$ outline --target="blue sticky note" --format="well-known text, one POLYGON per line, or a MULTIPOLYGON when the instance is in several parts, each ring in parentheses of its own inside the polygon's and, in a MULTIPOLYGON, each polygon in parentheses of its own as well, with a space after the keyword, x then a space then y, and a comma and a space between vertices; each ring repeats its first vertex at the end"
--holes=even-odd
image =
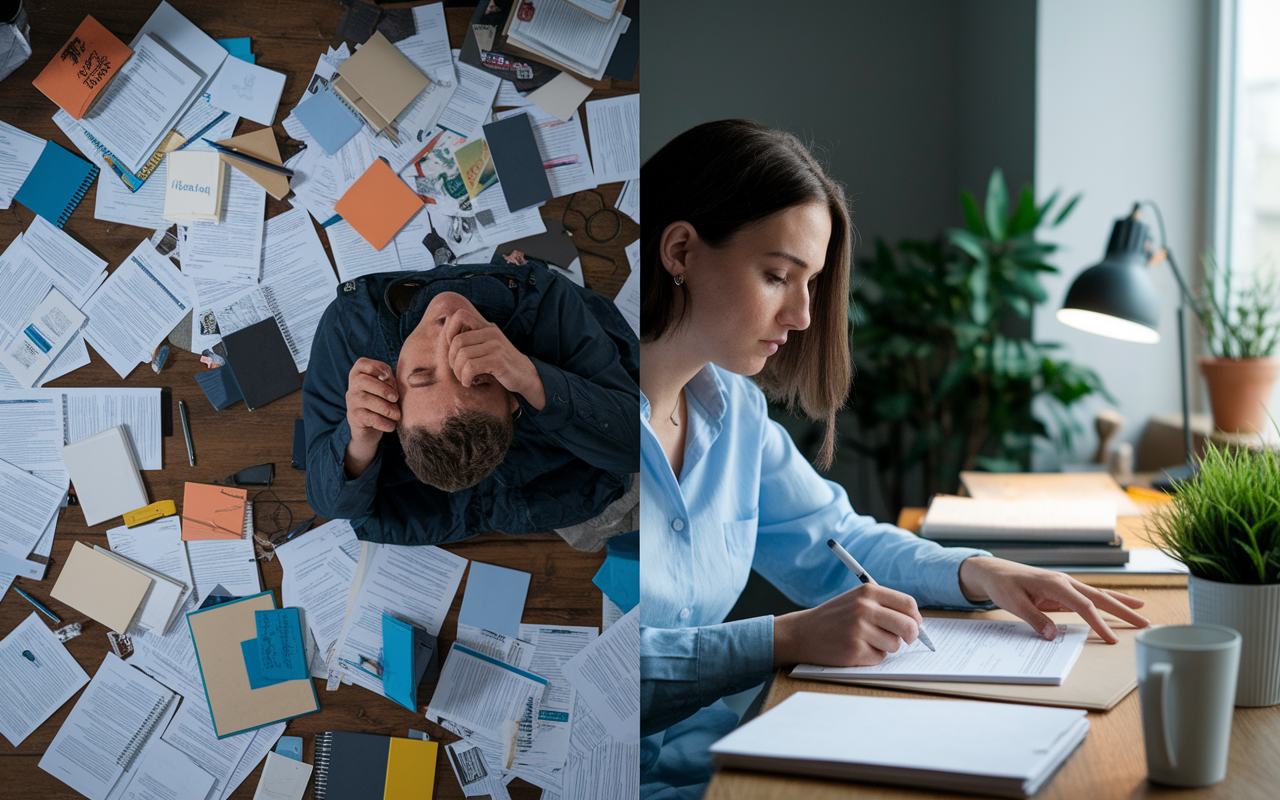
POLYGON ((514 637, 518 636, 530 579, 529 573, 472 561, 457 622, 514 637))
POLYGON ((303 741, 301 737, 291 736, 281 736, 275 748, 275 752, 279 754, 300 762, 302 758, 303 741))
POLYGON ((257 644, 261 675, 268 680, 288 680, 305 679, 309 677, 298 612, 296 608, 254 611, 257 631, 257 644))
POLYGON ((327 154, 334 155, 353 137, 360 131, 364 123, 363 118, 342 99, 330 85, 309 97, 295 107, 293 113, 327 154))
POLYGON ((606 559, 592 580, 625 614, 637 605, 639 593, 639 572, 638 549, 630 548, 628 538, 635 534, 626 534, 610 540, 606 559))
POLYGON ((284 682, 286 679, 273 679, 265 677, 262 673, 261 664, 261 658, 258 646, 260 641, 256 638, 241 642, 243 656, 251 690, 254 690, 284 682))
POLYGON ((251 42, 249 37, 241 37, 239 38, 232 38, 220 39, 214 40, 224 49, 233 56, 251 55, 251 42))

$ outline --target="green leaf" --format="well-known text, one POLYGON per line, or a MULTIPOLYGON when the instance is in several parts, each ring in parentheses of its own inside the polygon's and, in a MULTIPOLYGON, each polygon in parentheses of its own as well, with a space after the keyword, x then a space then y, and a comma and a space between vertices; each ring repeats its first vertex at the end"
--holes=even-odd
POLYGON ((980 325, 986 325, 990 319, 990 310, 988 298, 989 284, 989 266, 984 263, 978 263, 968 278, 968 286, 971 293, 970 312, 974 322, 980 325))
POLYGON ((982 265, 988 262, 988 256, 983 246, 983 240, 968 231, 957 229, 949 229, 947 233, 949 241, 954 245, 969 255, 982 265))
POLYGON ((997 167, 992 173, 989 182, 985 202, 985 220, 992 239, 997 242, 1002 242, 1006 237, 1006 220, 1008 205, 1008 194, 1002 171, 997 167))
POLYGON ((1045 202, 1036 209, 1036 222, 1034 227, 1038 227, 1048 210, 1057 200, 1061 190, 1055 190, 1045 202))
POLYGON ((1028 185, 1021 188, 1019 203, 1008 226, 1007 234, 1008 238, 1014 238, 1031 231, 1039 224, 1039 215, 1035 206, 1032 188, 1028 185))
POLYGON ((975 198, 969 190, 962 190, 962 203, 966 224, 969 232, 981 237, 986 235, 986 228, 975 198))
POLYGON ((1050 227, 1057 227, 1064 221, 1074 208, 1078 201, 1082 198, 1082 194, 1077 194, 1069 200, 1067 204, 1058 214, 1050 227))

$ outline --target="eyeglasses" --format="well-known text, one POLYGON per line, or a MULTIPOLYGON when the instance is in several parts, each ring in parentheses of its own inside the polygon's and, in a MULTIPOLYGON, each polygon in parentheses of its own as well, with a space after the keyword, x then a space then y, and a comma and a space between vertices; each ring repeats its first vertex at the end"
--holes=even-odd
MULTIPOLYGON (((607 206, 602 195, 594 190, 586 190, 572 194, 562 213, 561 222, 566 232, 572 238, 578 231, 569 227, 568 220, 569 214, 573 213, 582 220, 582 229, 591 241, 602 244, 610 242, 617 238, 622 226, 621 215, 614 209, 607 206), (610 216, 613 222, 612 232, 606 236, 599 235, 598 227, 603 226, 607 227, 610 216), (578 199, 581 194, 587 197, 580 204, 578 199), (593 194, 599 206, 589 199, 593 194), (600 222, 596 222, 602 215, 606 215, 600 222)), ((577 246, 579 253, 608 261, 615 272, 618 266, 616 260, 611 257, 577 246)))

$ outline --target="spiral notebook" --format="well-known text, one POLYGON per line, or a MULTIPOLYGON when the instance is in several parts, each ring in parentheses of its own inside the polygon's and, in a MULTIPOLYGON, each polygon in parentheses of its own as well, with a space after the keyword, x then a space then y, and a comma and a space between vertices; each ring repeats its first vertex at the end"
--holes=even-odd
POLYGON ((313 800, 409 800, 433 795, 438 743, 434 742, 381 735, 338 731, 327 731, 316 735, 315 743, 313 800))
POLYGON ((99 170, 97 166, 74 154, 52 141, 47 141, 39 158, 14 198, 32 211, 43 217, 58 227, 62 228, 98 175, 99 170))

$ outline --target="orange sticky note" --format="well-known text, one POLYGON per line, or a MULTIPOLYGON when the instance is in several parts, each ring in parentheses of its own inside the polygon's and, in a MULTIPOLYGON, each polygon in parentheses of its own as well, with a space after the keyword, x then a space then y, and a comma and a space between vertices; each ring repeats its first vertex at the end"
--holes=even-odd
POLYGON ((377 159, 335 204, 335 211, 377 250, 381 250, 425 203, 382 159, 377 159))
POLYGON ((91 16, 86 16, 74 33, 34 81, 33 85, 52 100, 75 119, 80 120, 107 83, 134 52, 91 16))
POLYGON ((235 539, 244 538, 247 490, 239 488, 192 483, 188 482, 185 487, 182 515, 182 540, 235 539))

